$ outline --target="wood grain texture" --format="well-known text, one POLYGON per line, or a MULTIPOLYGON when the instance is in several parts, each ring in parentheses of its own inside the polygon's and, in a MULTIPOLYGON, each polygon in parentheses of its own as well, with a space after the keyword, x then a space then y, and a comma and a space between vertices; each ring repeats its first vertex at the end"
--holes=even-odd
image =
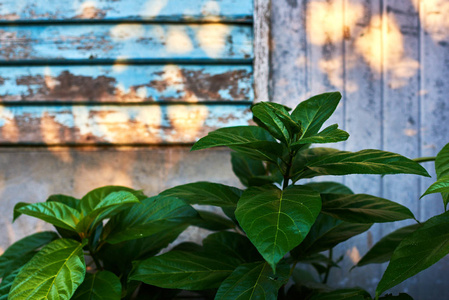
POLYGON ((106 0, 95 1, 87 0, 53 0, 45 1, 45 4, 30 0, 3 0, 0 6, 0 20, 5 21, 15 21, 22 20, 27 21, 34 20, 38 21, 59 20, 64 20, 71 21, 76 20, 133 20, 178 21, 206 20, 211 21, 223 20, 242 21, 246 21, 251 20, 253 7, 251 0, 191 0, 187 1, 183 0, 116 0, 112 1, 106 0))
POLYGON ((110 105, 80 106, 63 105, 59 106, 0 106, 0 145, 20 144, 37 145, 111 144, 151 144, 192 143, 212 130, 222 127, 228 126, 247 125, 251 119, 249 105, 205 105, 194 104, 190 105, 144 105, 114 106, 110 105))
POLYGON ((255 44, 254 53, 254 75, 255 79, 254 83, 255 101, 274 101, 271 97, 269 89, 270 83, 270 54, 271 34, 270 30, 271 16, 271 0, 255 0, 254 11, 254 46, 255 44))
POLYGON ((252 74, 252 66, 245 66, 225 65, 221 66, 167 65, 117 65, 81 66, 35 66, 13 67, 0 67, 0 102, 43 102, 47 101, 56 102, 162 102, 182 101, 189 102, 216 101, 253 101, 252 74))
POLYGON ((119 24, 115 25, 105 24, 69 24, 65 25, 17 26, 0 26, 0 61, 56 60, 73 59, 93 60, 98 59, 164 59, 173 58, 189 60, 200 59, 247 59, 253 57, 253 44, 252 27, 247 25, 240 26, 221 24, 185 25, 177 24, 166 25, 144 24, 119 24))

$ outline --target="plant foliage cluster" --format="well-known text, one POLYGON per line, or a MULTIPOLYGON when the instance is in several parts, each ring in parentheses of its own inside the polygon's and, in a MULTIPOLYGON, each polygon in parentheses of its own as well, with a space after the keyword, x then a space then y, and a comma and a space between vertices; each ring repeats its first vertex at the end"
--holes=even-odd
MULTIPOLYGON (((232 167, 245 189, 208 182, 190 183, 172 188, 150 198, 140 191, 118 186, 108 186, 93 190, 80 199, 63 195, 52 195, 43 203, 18 203, 14 210, 14 220, 23 214, 41 219, 53 225, 57 231, 32 234, 10 246, 0 258, 0 299, 174 299, 184 290, 193 291, 207 299, 372 299, 368 292, 358 288, 333 290, 326 285, 332 268, 337 267, 343 257, 333 257, 333 247, 366 231, 375 223, 392 222, 416 218, 409 209, 395 202, 372 195, 358 194, 340 183, 325 181, 303 183, 305 179, 328 175, 369 174, 383 175, 404 173, 429 176, 426 170, 414 161, 394 153, 371 149, 355 152, 341 151, 331 148, 309 146, 344 141, 350 136, 335 124, 321 129, 338 105, 342 95, 336 92, 317 95, 301 103, 293 110, 270 101, 252 105, 253 119, 256 125, 224 128, 211 132, 196 143, 191 150, 225 146, 232 149, 232 167), (185 241, 164 254, 158 254, 171 243, 189 226, 197 226, 213 232, 199 244, 185 241), (217 206, 223 210, 222 215, 192 207, 217 206)), ((401 228, 380 240, 360 261, 357 266, 391 261, 377 288, 376 298, 390 288, 435 263, 449 252, 449 213, 444 213, 425 222, 401 228)), ((445 208, 449 201, 449 144, 436 156, 436 172, 439 180, 423 194, 442 193, 445 208)), ((385 295, 380 299, 412 299, 407 294, 385 295)))

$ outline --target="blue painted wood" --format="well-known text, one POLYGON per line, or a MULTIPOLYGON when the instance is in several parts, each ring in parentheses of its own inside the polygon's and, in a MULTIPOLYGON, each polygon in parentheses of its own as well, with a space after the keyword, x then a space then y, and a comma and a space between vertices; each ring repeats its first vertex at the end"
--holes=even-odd
POLYGON ((84 59, 181 59, 188 61, 198 59, 246 59, 253 57, 252 32, 252 27, 244 25, 240 26, 220 24, 187 25, 123 24, 112 25, 108 24, 96 24, 94 25, 65 25, 43 26, 0 26, 0 61, 47 60, 84 59))
POLYGON ((171 102, 236 101, 253 101, 252 72, 252 66, 226 65, 215 66, 183 65, 136 65, 116 64, 114 65, 82 66, 34 66, 12 67, 0 67, 0 102, 6 103, 10 102, 17 103, 18 101, 31 103, 47 101, 58 102, 117 102, 121 103, 138 102, 171 102))
POLYGON ((102 105, 87 105, 7 106, 0 106, 0 145, 65 145, 84 144, 88 145, 105 144, 154 144, 181 143, 192 143, 212 130, 226 126, 235 126, 250 124, 252 116, 249 109, 249 104, 243 105, 208 105, 192 104, 190 105, 132 105, 124 106, 102 105))
POLYGON ((252 0, 142 0, 120 0, 110 1, 102 0, 98 1, 86 0, 49 0, 45 1, 23 0, 2 0, 0 7, 0 22, 17 21, 28 21, 32 20, 36 21, 61 20, 71 21, 78 20, 105 20, 109 21, 128 20, 151 20, 159 22, 170 21, 190 21, 194 20, 221 21, 232 21, 243 22, 252 20, 253 6, 252 0))

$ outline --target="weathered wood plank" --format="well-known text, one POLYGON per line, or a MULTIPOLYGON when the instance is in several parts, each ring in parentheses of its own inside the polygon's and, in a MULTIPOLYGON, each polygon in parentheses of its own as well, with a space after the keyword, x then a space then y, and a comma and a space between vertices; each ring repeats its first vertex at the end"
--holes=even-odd
MULTIPOLYGON (((416 9, 420 11, 421 29, 421 51, 422 75, 420 91, 420 102, 421 116, 420 123, 421 143, 420 148, 422 156, 435 156, 442 147, 449 142, 449 98, 449 24, 448 20, 449 12, 449 3, 445 0, 426 1, 419 1, 420 6, 416 3, 416 9)), ((430 268, 417 275, 420 288, 416 294, 415 299, 443 299, 447 293, 446 279, 449 268, 449 261, 447 256, 430 268)), ((444 211, 440 194, 426 196, 420 200, 421 220, 426 220, 433 216, 440 214, 444 211)), ((434 163, 425 163, 425 167, 433 177, 421 179, 421 194, 437 179, 434 170, 434 163)))
POLYGON ((212 130, 226 126, 234 126, 247 124, 251 119, 249 105, 205 105, 193 104, 191 105, 147 105, 119 106, 106 105, 98 106, 72 106, 68 105, 54 106, 0 106, 0 144, 30 144, 53 145, 78 144, 155 144, 178 143, 192 143, 212 130))
POLYGON ((183 0, 116 0, 112 1, 104 0, 97 1, 85 0, 57 0, 45 1, 45 4, 30 0, 3 0, 0 5, 0 20, 14 21, 21 20, 38 20, 42 21, 53 20, 88 20, 92 19, 101 20, 154 20, 158 21, 201 20, 215 21, 219 20, 242 21, 251 20, 253 8, 252 0, 191 0, 187 1, 183 0))
POLYGON ((254 75, 255 79, 254 84, 255 101, 274 101, 270 97, 269 89, 270 81, 270 42, 271 6, 271 0, 254 0, 254 45, 256 45, 254 52, 254 75))
POLYGON ((179 101, 195 102, 208 101, 253 101, 252 74, 252 67, 225 65, 220 66, 168 65, 102 65, 100 66, 40 66, 18 67, 0 67, 0 102, 41 102, 45 101, 60 102, 138 102, 179 101))
POLYGON ((177 24, 165 25, 147 24, 86 24, 82 25, 22 26, 0 26, 0 61, 37 60, 94 59, 155 59, 180 58, 188 60, 201 59, 240 59, 251 58, 253 54, 253 46, 252 27, 245 25, 240 26, 221 24, 185 25, 177 24))

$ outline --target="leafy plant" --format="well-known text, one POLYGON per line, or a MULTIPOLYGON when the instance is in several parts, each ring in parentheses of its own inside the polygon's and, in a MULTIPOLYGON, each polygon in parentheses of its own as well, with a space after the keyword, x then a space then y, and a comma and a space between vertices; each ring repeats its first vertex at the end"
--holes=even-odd
MULTIPOLYGON (((387 290, 426 269, 437 262, 449 253, 449 212, 446 211, 449 200, 449 143, 436 155, 435 162, 435 168, 437 176, 437 181, 431 185, 421 197, 434 193, 441 193, 445 212, 439 215, 433 217, 423 223, 400 228, 381 239, 359 262, 356 266, 362 266, 371 263, 381 263, 389 261, 389 264, 376 290, 377 297, 387 290)), ((418 161, 427 161, 432 160, 432 158, 425 158, 418 161)))
MULTIPOLYGON (((234 232, 224 231, 211 234, 199 245, 191 243, 182 244, 169 252, 136 262, 129 279, 164 288, 194 290, 207 290, 206 297, 218 299, 337 299, 372 299, 368 293, 360 289, 332 290, 326 285, 331 269, 337 267, 342 258, 334 258, 332 249, 340 243, 369 229, 373 223, 390 222, 415 218, 409 209, 397 203, 371 195, 353 193, 348 187, 336 182, 318 182, 297 184, 306 179, 327 175, 370 174, 384 175, 404 173, 429 176, 426 170, 416 162, 398 154, 377 150, 364 150, 356 152, 340 151, 332 148, 310 147, 312 143, 324 144, 344 141, 350 136, 335 124, 320 130, 336 108, 341 98, 338 92, 318 95, 300 103, 293 111, 280 104, 268 102, 258 103, 252 106, 253 119, 257 126, 243 126, 224 128, 211 132, 196 143, 191 150, 198 150, 225 145, 235 151, 231 155, 232 168, 246 189, 242 190, 217 183, 199 182, 178 186, 162 192, 161 196, 178 198, 189 204, 219 206, 235 227, 234 232), (291 278, 295 284, 287 284, 291 278)), ((397 296, 387 295, 383 299, 411 299, 406 294, 397 296)))

